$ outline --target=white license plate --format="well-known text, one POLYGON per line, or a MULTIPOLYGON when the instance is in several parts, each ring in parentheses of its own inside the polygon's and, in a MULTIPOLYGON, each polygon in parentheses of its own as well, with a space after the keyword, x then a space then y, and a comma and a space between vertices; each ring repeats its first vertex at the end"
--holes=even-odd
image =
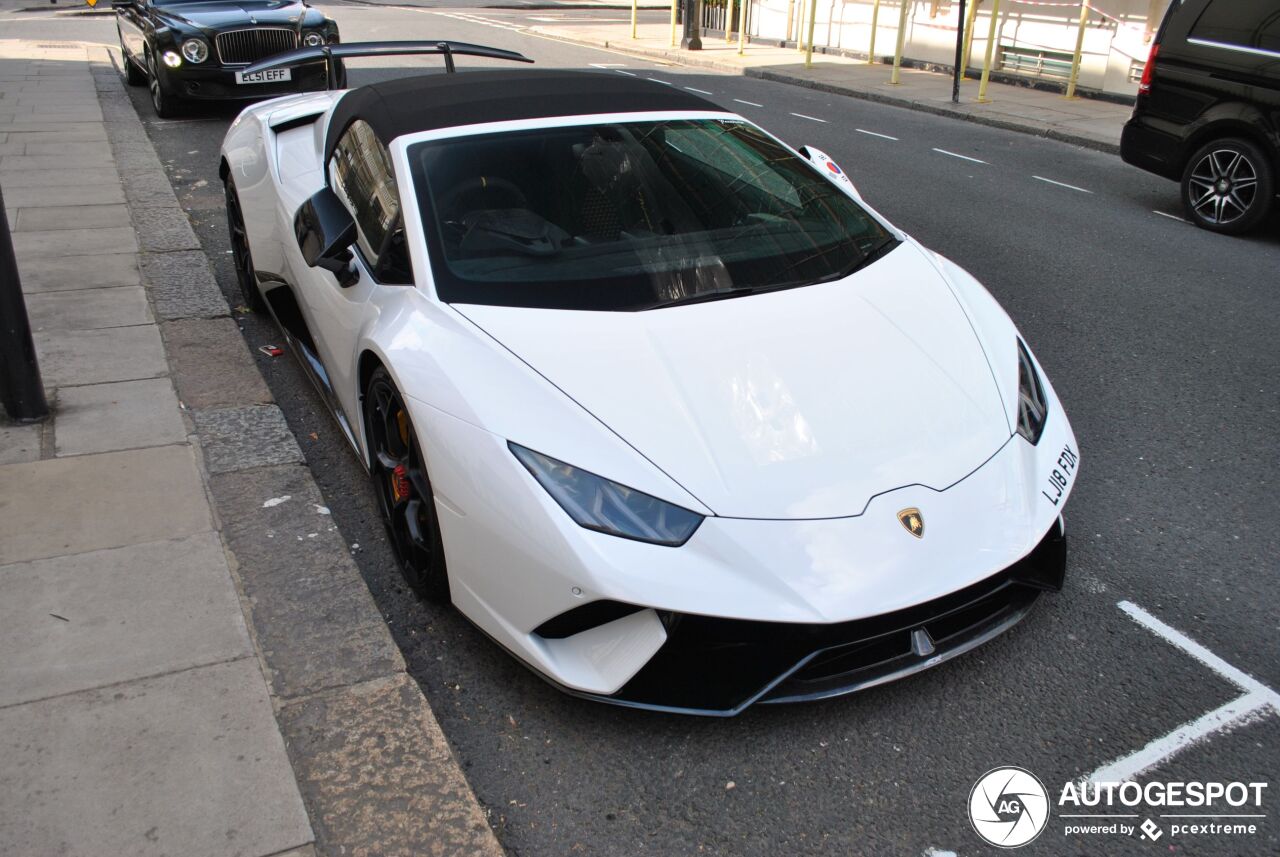
POLYGON ((282 82, 291 80, 291 69, 286 68, 282 69, 273 69, 251 73, 235 72, 235 79, 238 84, 253 84, 282 82))

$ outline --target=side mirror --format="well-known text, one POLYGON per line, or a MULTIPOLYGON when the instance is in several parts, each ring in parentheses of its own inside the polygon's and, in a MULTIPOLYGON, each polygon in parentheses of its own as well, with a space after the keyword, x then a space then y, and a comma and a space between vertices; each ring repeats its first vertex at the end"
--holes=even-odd
POLYGON ((356 240, 356 225, 350 213, 331 189, 326 186, 311 197, 299 208, 294 220, 295 235, 304 260, 310 267, 319 267, 334 273, 339 285, 346 289, 359 280, 358 270, 351 264, 352 256, 349 248, 356 240))
POLYGON ((815 168, 825 175, 828 179, 844 188, 860 201, 863 199, 855 186, 841 168, 825 153, 818 149, 807 145, 799 148, 799 153, 811 162, 815 168))

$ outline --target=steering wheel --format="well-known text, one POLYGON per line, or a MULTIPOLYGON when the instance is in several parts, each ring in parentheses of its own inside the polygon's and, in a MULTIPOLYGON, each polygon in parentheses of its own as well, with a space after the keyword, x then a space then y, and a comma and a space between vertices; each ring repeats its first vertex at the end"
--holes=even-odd
POLYGON ((465 212, 456 210, 459 203, 470 195, 492 195, 505 197, 510 204, 503 206, 488 206, 492 207, 527 208, 527 198, 521 189, 514 183, 504 178, 493 176, 477 176, 462 181, 448 189, 439 199, 439 209, 444 217, 454 219, 465 212))

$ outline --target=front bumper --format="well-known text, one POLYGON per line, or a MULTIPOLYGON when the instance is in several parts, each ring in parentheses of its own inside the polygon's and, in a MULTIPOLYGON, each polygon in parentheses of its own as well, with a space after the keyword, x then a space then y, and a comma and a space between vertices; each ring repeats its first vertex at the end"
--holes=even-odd
POLYGON ((666 643, 618 693, 603 695, 561 688, 584 698, 630 707, 709 716, 734 716, 752 704, 810 701, 848 694, 914 674, 974 649, 1012 627, 1026 615, 1043 591, 1060 591, 1065 575, 1066 539, 1058 521, 1031 554, 989 578, 925 604, 884 615, 835 624, 795 624, 745 621, 669 613, 660 618, 667 630, 666 643))
POLYGON ((160 76, 160 82, 166 93, 183 99, 221 101, 236 101, 257 100, 310 91, 321 91, 327 88, 326 70, 323 62, 294 68, 290 80, 277 83, 251 84, 238 84, 234 75, 244 67, 219 66, 215 63, 196 65, 185 63, 176 69, 165 69, 160 76))

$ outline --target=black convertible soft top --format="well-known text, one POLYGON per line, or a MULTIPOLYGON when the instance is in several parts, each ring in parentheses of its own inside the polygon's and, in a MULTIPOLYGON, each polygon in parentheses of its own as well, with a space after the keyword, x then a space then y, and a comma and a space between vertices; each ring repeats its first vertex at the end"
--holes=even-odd
POLYGON ((327 133, 325 159, 331 155, 339 137, 354 119, 366 120, 384 145, 408 133, 491 122, 591 114, 660 111, 722 111, 717 105, 676 87, 613 73, 524 70, 481 70, 450 74, 423 75, 367 85, 346 92, 335 107, 327 133))

